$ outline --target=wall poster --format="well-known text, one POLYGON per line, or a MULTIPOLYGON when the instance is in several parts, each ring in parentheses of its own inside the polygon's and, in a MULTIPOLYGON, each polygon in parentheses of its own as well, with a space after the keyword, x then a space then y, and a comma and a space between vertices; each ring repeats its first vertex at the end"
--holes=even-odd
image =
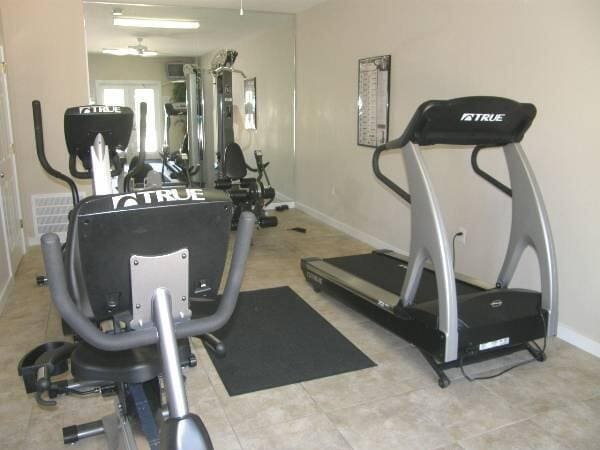
POLYGON ((358 94, 358 145, 372 147, 380 146, 388 141, 389 115, 390 75, 391 67, 391 55, 380 56, 361 59, 359 61, 358 94))

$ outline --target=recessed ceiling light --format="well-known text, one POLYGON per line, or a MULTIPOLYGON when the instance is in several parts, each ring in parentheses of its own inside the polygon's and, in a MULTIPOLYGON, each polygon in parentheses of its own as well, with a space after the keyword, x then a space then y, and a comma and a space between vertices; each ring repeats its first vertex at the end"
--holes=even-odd
POLYGON ((198 29, 201 24, 197 21, 170 19, 148 18, 122 17, 113 17, 113 25, 117 26, 130 27, 153 28, 178 29, 198 29))
POLYGON ((115 16, 121 16, 123 15, 123 11, 122 8, 114 8, 112 12, 112 15, 115 16))

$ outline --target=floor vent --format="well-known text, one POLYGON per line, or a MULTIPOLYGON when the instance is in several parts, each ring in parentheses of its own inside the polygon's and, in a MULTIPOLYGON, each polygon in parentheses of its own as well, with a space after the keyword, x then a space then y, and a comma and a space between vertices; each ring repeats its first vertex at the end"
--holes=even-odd
POLYGON ((43 234, 51 232, 55 233, 60 237, 61 241, 65 242, 68 226, 68 213, 73 207, 71 193, 64 194, 40 194, 32 195, 33 220, 34 226, 34 230, 38 243, 40 238, 43 234))

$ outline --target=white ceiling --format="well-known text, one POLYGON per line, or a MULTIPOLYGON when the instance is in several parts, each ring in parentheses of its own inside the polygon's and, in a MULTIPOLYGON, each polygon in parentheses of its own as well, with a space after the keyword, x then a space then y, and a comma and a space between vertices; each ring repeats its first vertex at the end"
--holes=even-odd
MULTIPOLYGON (((310 8, 327 0, 243 0, 244 9, 248 11, 277 12, 275 13, 297 13, 310 8)), ((240 4, 240 0, 116 0, 111 3, 118 4, 152 4, 178 6, 235 9, 239 10, 240 4)), ((88 3, 88 0, 84 0, 84 3, 88 3)), ((110 3, 106 1, 103 3, 110 3)))
POLYGON ((239 3, 234 0, 161 0, 171 5, 154 6, 119 2, 84 2, 84 10, 88 53, 99 53, 104 48, 121 48, 136 44, 136 37, 144 37, 143 43, 148 49, 159 52, 160 56, 198 56, 213 50, 225 47, 277 27, 294 27, 294 16, 286 13, 271 13, 252 11, 246 8, 254 4, 273 7, 278 4, 281 10, 286 4, 289 10, 292 4, 313 4, 319 0, 244 0, 245 16, 239 16, 239 9, 210 8, 171 6, 176 3, 184 3, 188 5, 209 4, 225 5, 239 3), (112 11, 115 6, 122 8, 125 16, 142 17, 154 17, 178 19, 193 19, 200 21, 200 28, 196 30, 175 30, 117 27, 112 24, 112 11))

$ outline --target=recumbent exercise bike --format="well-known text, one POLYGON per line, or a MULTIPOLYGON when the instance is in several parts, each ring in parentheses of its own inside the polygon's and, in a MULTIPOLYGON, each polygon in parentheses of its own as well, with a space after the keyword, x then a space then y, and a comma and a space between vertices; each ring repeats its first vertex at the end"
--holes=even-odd
MULTIPOLYGON (((229 197, 223 192, 198 189, 166 189, 102 195, 102 182, 94 182, 95 195, 78 202, 70 215, 68 238, 63 249, 55 233, 42 236, 42 247, 52 300, 63 318, 76 334, 75 342, 53 342, 36 347, 20 361, 19 370, 28 393, 35 392, 40 405, 54 405, 57 395, 98 393, 115 396, 116 412, 97 421, 63 428, 64 443, 72 443, 88 437, 105 434, 110 449, 213 449, 209 434, 199 417, 189 411, 182 368, 196 366, 196 360, 190 349, 188 337, 206 335, 224 326, 235 308, 256 219, 250 211, 241 214, 227 281, 216 311, 210 316, 192 319, 189 305, 192 300, 210 301, 216 297, 225 265, 233 206, 229 197), (66 372, 70 368, 74 379, 57 381, 55 377, 66 372), (178 233, 163 233, 164 229, 176 228, 178 233)), ((109 145, 127 147, 131 128, 117 126, 131 110, 97 107, 92 109, 78 108, 82 127, 88 131, 79 135, 90 145, 94 157, 101 161, 110 156, 109 145)), ((40 103, 34 109, 37 137, 42 138, 40 103)))

